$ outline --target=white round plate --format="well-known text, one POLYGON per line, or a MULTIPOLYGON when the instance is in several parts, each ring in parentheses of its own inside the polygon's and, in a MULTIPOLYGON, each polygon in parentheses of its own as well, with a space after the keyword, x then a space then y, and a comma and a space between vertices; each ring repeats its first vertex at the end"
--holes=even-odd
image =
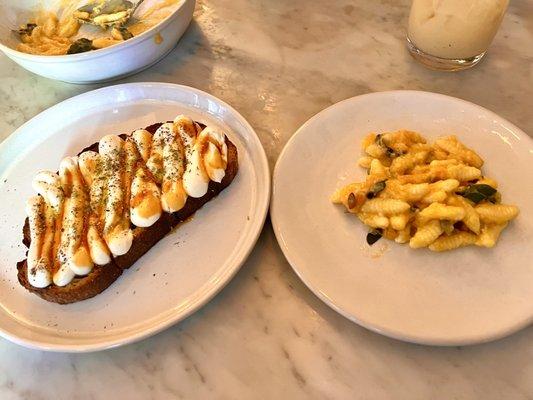
POLYGON ((411 91, 392 91, 359 96, 336 104, 314 116, 300 128, 288 142, 275 167, 271 216, 276 236, 285 255, 295 271, 311 290, 332 308, 351 320, 373 331, 402 340, 423 344, 442 345, 462 345, 488 341, 505 336, 530 324, 533 318, 533 265, 532 261, 533 211, 531 200, 533 193, 533 144, 531 139, 518 128, 490 111, 468 102, 439 94, 411 91), (496 247, 492 249, 469 247, 445 253, 434 253, 426 249, 416 250, 383 239, 370 248, 366 243, 367 228, 355 217, 344 212, 342 207, 331 204, 329 198, 335 189, 348 183, 364 180, 364 171, 355 164, 359 156, 361 139, 368 133, 404 129, 419 131, 431 141, 440 135, 455 134, 467 145, 475 149, 485 160, 484 172, 499 181, 504 201, 520 206, 521 214, 503 233, 496 247))
POLYGON ((253 129, 237 111, 213 96, 192 88, 166 83, 134 83, 103 88, 74 97, 48 109, 26 123, 0 145, 0 220, 3 226, 0 236, 0 335, 21 345, 44 350, 78 352, 99 350, 129 343, 149 336, 185 318, 206 303, 233 277, 252 249, 262 228, 268 208, 270 192, 270 175, 265 153, 253 129), (232 184, 195 214, 193 218, 165 237, 106 290, 92 299, 68 305, 49 303, 25 290, 17 281, 15 262, 24 258, 25 248, 21 243, 25 199, 32 194, 30 182, 34 174, 42 169, 56 170, 63 156, 72 155, 110 133, 127 133, 154 123, 171 119, 182 112, 203 123, 221 126, 236 145, 239 153, 239 172, 232 184))

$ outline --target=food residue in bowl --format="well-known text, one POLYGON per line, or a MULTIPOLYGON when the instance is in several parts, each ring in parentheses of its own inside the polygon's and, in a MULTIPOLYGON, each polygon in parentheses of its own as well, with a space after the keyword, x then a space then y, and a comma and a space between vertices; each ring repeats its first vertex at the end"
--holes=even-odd
MULTIPOLYGON (((77 8, 78 1, 63 1, 63 6, 56 12, 49 10, 38 10, 26 24, 20 26, 18 33, 21 41, 16 48, 19 51, 31 54, 42 55, 62 55, 79 53, 111 46, 122 42, 140 34, 156 25, 171 14, 180 0, 160 0, 147 7, 137 16, 130 18, 122 5, 129 3, 125 1, 114 1, 119 7, 113 10, 103 12, 98 8, 105 2, 98 0, 83 7, 94 10, 92 15, 77 8)), ((162 40, 155 38, 158 45, 162 40)))

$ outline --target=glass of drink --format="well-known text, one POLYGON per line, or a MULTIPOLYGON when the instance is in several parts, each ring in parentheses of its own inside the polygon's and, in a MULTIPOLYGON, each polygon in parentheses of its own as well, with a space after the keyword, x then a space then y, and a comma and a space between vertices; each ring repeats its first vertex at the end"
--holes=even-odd
POLYGON ((469 68, 477 64, 484 56, 500 25, 510 0, 413 0, 409 19, 407 39, 407 46, 412 56, 423 64, 434 69, 453 71, 469 68))

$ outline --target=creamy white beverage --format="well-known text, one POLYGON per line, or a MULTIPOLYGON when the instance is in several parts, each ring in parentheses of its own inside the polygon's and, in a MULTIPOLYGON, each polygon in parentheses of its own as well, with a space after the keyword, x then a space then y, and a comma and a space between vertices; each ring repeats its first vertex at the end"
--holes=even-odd
POLYGON ((510 0, 413 0, 409 21, 408 32, 409 40, 420 50, 430 55, 447 59, 465 59, 477 56, 485 52, 493 39, 499 27, 510 0))

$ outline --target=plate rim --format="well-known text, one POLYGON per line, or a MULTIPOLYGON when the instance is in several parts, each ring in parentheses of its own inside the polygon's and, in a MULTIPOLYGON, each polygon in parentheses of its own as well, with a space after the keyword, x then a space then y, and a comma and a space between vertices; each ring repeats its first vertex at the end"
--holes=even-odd
MULTIPOLYGON (((84 353, 100 351, 118 347, 136 342, 152 336, 182 321, 199 310, 213 299, 233 278, 240 269, 253 250, 262 231, 268 214, 272 190, 270 169, 267 156, 263 145, 254 129, 246 119, 235 109, 224 101, 204 91, 185 85, 163 82, 132 82, 103 87, 85 92, 66 99, 47 108, 34 116, 19 127, 0 143, 0 154, 7 154, 10 147, 15 146, 18 138, 27 127, 43 118, 47 118, 58 109, 72 103, 75 104, 84 98, 92 95, 96 92, 105 92, 119 89, 144 88, 165 88, 169 90, 187 91, 204 97, 219 104, 228 110, 242 125, 252 137, 256 143, 259 154, 258 165, 254 162, 252 167, 257 175, 258 181, 265 182, 263 195, 259 192, 257 199, 258 214, 254 223, 250 229, 249 238, 243 252, 237 256, 233 266, 218 280, 216 284, 211 286, 202 297, 182 312, 178 312, 168 318, 126 335, 98 341, 86 344, 67 344, 51 343, 37 339, 21 338, 17 335, 7 331, 0 324, 0 336, 9 341, 27 348, 51 352, 74 353, 84 353), (262 174, 257 172, 262 169, 262 174)), ((11 157, 13 162, 17 162, 17 157, 11 157)), ((6 166, 9 168, 11 163, 7 162, 6 166)))
POLYGON ((278 175, 280 174, 281 165, 290 147, 294 145, 297 136, 303 134, 309 125, 334 108, 357 99, 369 97, 404 95, 425 96, 463 104, 478 110, 518 132, 521 137, 533 143, 533 139, 517 126, 494 112, 472 102, 459 98, 439 93, 417 90, 389 90, 385 91, 370 92, 348 98, 333 104, 319 111, 306 120, 294 133, 288 140, 280 153, 273 170, 270 209, 270 217, 276 239, 285 257, 292 269, 312 293, 333 310, 354 323, 364 328, 387 337, 406 342, 416 344, 436 346, 459 346, 479 344, 493 341, 503 338, 519 331, 533 324, 533 313, 527 318, 518 322, 512 326, 497 330, 489 335, 452 340, 441 338, 433 338, 416 335, 405 334, 398 330, 383 327, 378 324, 365 320, 339 306, 306 278, 304 272, 298 266, 285 243, 279 220, 280 216, 277 212, 276 199, 278 175))

